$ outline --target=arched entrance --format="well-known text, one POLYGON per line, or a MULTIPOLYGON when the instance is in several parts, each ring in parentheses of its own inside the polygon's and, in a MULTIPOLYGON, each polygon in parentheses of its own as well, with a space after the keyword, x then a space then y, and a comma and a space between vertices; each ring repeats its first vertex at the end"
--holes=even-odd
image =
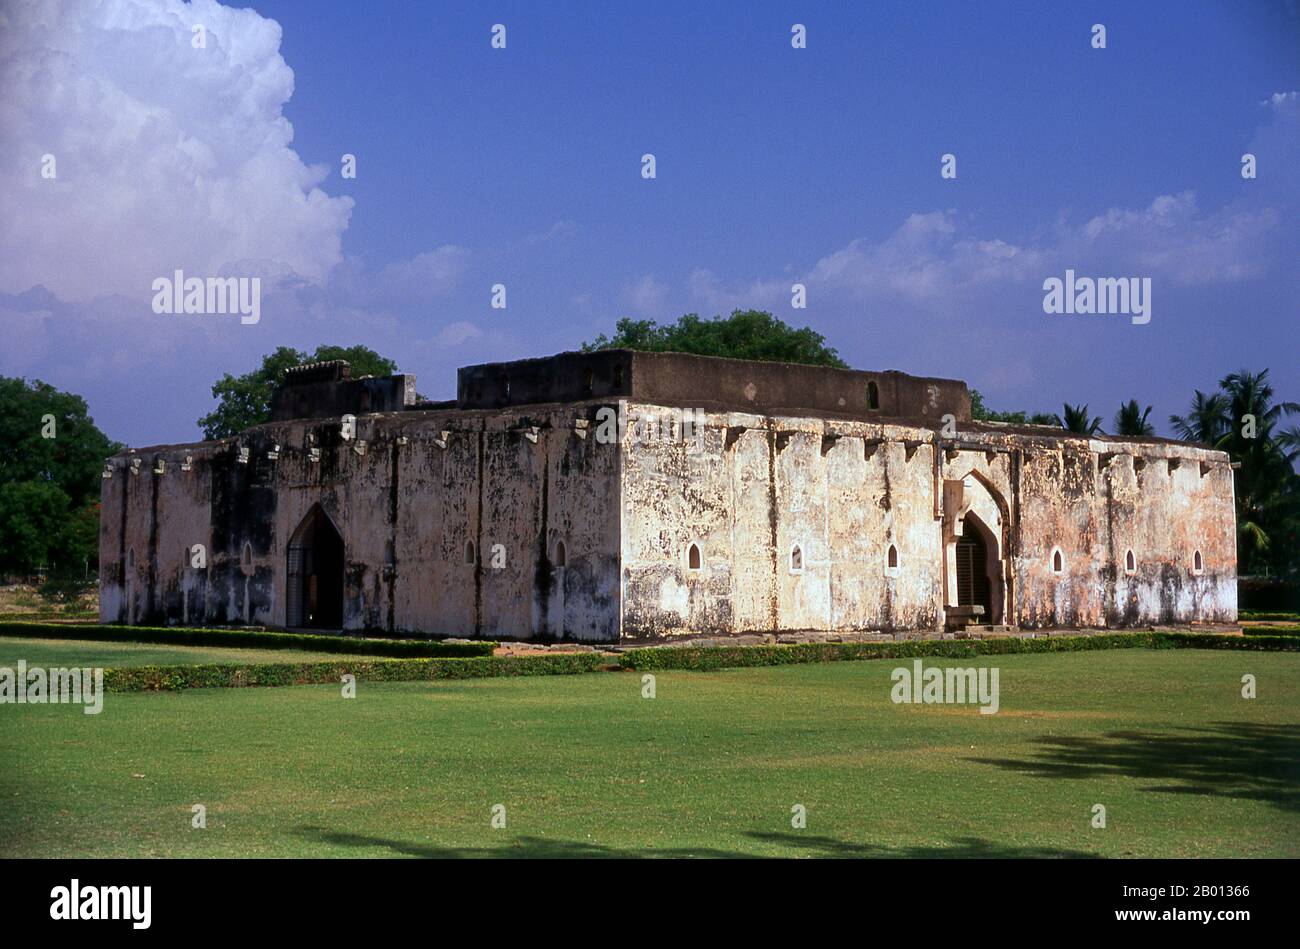
POLYGON ((943 502, 945 551, 944 601, 950 625, 1005 625, 1008 606, 1008 574, 1004 560, 1006 547, 1007 509, 1001 498, 983 478, 973 471, 963 478, 945 481, 943 502))
POLYGON ((956 539, 955 562, 957 601, 958 606, 982 606, 986 622, 994 622, 994 606, 990 583, 988 549, 980 531, 973 526, 972 517, 968 514, 965 533, 956 539))
POLYGON ((340 532, 317 504, 308 513, 290 539, 288 550, 286 627, 342 628, 343 602, 344 545, 340 532))

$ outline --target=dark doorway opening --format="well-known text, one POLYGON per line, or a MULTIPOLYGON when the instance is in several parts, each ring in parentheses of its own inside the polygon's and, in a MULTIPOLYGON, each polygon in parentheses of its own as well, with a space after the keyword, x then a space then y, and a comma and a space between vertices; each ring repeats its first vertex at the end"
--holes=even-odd
POLYGON ((343 617, 344 546, 340 533, 318 504, 308 513, 292 536, 288 548, 288 578, 286 626, 341 629, 343 617))
POLYGON ((958 606, 983 606, 985 622, 989 622, 993 615, 991 585, 989 581, 987 548, 977 530, 969 529, 956 541, 956 570, 958 606))

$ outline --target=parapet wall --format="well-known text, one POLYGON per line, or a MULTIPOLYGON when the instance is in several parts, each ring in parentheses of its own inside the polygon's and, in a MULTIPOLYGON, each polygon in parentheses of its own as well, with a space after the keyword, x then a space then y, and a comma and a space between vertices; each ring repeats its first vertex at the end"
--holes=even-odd
POLYGON ((970 395, 965 383, 955 380, 913 376, 894 371, 872 372, 826 367, 625 350, 607 350, 588 353, 567 353, 545 358, 465 367, 458 371, 458 406, 468 409, 486 409, 528 404, 625 398, 644 403, 699 406, 775 415, 803 413, 864 417, 900 417, 939 421, 949 413, 959 422, 971 419, 970 395))

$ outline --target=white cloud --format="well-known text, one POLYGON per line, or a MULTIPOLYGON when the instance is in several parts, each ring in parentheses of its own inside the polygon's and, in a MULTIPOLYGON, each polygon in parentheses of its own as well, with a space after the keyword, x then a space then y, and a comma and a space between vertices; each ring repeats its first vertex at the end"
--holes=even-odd
POLYGON ((544 243, 555 240, 563 240, 571 238, 579 232, 580 228, 576 222, 566 219, 557 221, 550 226, 546 231, 526 237, 525 242, 531 244, 544 243))
POLYGON ((452 347, 460 345, 472 339, 480 338, 484 335, 482 330, 474 324, 467 321, 456 321, 443 328, 435 338, 438 345, 452 347))
POLYGON ((470 252, 463 247, 447 244, 405 260, 390 263, 380 273, 374 290, 382 298, 397 298, 405 301, 426 302, 449 292, 463 274, 470 258, 470 252))
POLYGON ((341 258, 341 239, 353 204, 349 197, 330 197, 319 188, 331 169, 305 165, 290 146, 294 132, 281 110, 293 91, 293 72, 279 55, 280 26, 249 9, 235 10, 210 0, 73 0, 55 5, 41 0, 13 0, 0 15, 0 148, 7 160, 0 168, 0 190, 7 213, 0 220, 0 291, 20 292, 41 283, 66 301, 114 294, 147 298, 151 279, 179 268, 192 274, 269 273, 321 282, 341 258), (57 179, 41 178, 42 155, 55 155, 57 179), (193 48, 191 26, 206 28, 206 48, 193 48))
POLYGON ((665 316, 668 293, 668 287, 652 275, 646 275, 625 287, 622 294, 624 302, 637 314, 644 317, 661 317, 665 316))
POLYGON ((765 309, 773 311, 781 305, 788 305, 791 298, 791 284, 795 281, 763 280, 726 285, 711 270, 697 269, 691 273, 688 282, 688 296, 694 308, 705 316, 721 315, 725 316, 737 309, 765 309))

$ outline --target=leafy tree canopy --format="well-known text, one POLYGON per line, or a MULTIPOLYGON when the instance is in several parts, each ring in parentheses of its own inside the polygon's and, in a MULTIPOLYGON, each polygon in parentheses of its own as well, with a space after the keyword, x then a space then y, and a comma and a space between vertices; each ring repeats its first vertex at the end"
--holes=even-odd
POLYGON ((709 356, 848 368, 835 349, 827 346, 823 336, 808 327, 796 329, 765 311, 737 309, 729 316, 703 319, 696 314, 686 314, 672 324, 661 325, 649 320, 620 319, 611 338, 602 334, 581 347, 584 352, 616 348, 623 348, 651 352, 677 352, 709 356))
POLYGON ((87 558, 93 563, 97 553, 97 508, 104 460, 124 447, 106 437, 93 422, 82 397, 58 390, 43 382, 0 376, 0 572, 30 572, 42 566, 84 570, 87 558))
POLYGON ((350 363, 352 378, 367 375, 384 376, 398 372, 395 362, 362 345, 347 347, 321 345, 311 354, 289 347, 280 347, 264 358, 259 368, 239 376, 226 374, 212 386, 212 395, 219 400, 217 408, 197 421, 206 439, 233 437, 247 428, 270 421, 270 403, 273 390, 282 381, 285 370, 309 363, 342 359, 350 363))
POLYGON ((972 406, 972 419, 979 421, 992 421, 1017 424, 1050 425, 1056 425, 1055 415, 1047 413, 1027 413, 1023 411, 1010 412, 993 410, 988 408, 981 393, 973 387, 970 391, 972 406))

